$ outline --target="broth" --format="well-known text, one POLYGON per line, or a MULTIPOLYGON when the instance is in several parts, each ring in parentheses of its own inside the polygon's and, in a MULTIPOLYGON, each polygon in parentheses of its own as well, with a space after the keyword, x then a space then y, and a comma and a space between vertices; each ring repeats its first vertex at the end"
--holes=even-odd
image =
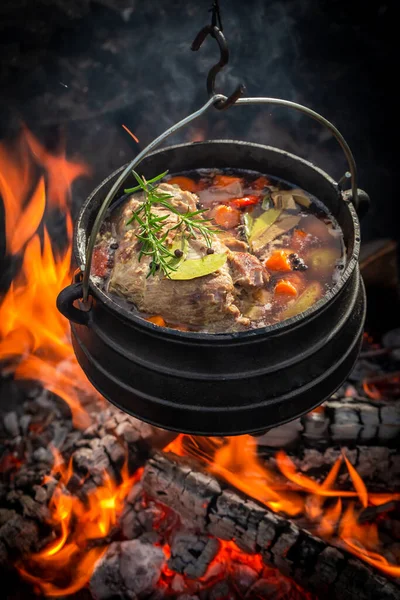
POLYGON ((158 240, 165 236, 164 244, 171 255, 164 259, 171 271, 163 272, 163 263, 157 264, 154 253, 148 256, 141 228, 146 212, 140 213, 145 195, 138 192, 115 203, 98 236, 92 262, 92 278, 115 300, 157 325, 183 330, 215 333, 239 331, 263 327, 282 321, 305 311, 322 297, 337 281, 345 265, 345 250, 342 231, 334 218, 319 200, 288 183, 257 172, 240 170, 201 169, 194 171, 165 176, 157 185, 156 192, 166 201, 152 204, 151 215, 159 220, 158 240), (179 224, 185 216, 203 210, 193 217, 211 231, 209 240, 200 228, 189 230, 179 224))

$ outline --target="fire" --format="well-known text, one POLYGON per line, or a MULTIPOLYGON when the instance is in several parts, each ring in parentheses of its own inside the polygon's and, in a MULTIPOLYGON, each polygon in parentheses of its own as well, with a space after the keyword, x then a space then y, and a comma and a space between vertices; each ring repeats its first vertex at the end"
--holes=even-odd
MULTIPOLYGON (((68 207, 70 187, 77 177, 88 174, 88 169, 82 164, 66 160, 64 147, 54 154, 49 153, 25 128, 16 143, 11 146, 0 144, 0 194, 4 204, 7 254, 18 267, 18 272, 0 303, 0 363, 18 378, 38 381, 48 390, 62 398, 70 407, 75 427, 86 427, 91 421, 81 402, 83 396, 96 394, 77 365, 69 338, 69 325, 56 309, 56 298, 61 289, 71 282, 71 258, 72 222, 68 207), (55 210, 65 213, 66 248, 57 251, 52 245, 49 233, 42 221, 55 210)), ((276 468, 267 468, 258 457, 256 440, 250 436, 221 439, 178 436, 166 449, 182 456, 194 455, 205 462, 209 471, 275 511, 291 516, 305 515, 321 537, 334 540, 365 561, 389 575, 400 577, 400 567, 389 562, 380 552, 379 530, 376 523, 362 522, 363 510, 400 500, 400 494, 374 494, 369 492, 361 477, 345 455, 339 457, 321 484, 298 471, 292 460, 282 450, 275 455, 276 468), (339 490, 336 484, 340 471, 347 468, 354 490, 339 490)), ((56 535, 42 550, 17 565, 20 573, 42 593, 56 597, 75 593, 88 582, 96 562, 105 551, 124 505, 125 498, 134 483, 140 479, 141 469, 131 476, 125 463, 117 482, 105 471, 102 477, 102 483, 84 497, 68 491, 73 469, 72 461, 67 464, 54 448, 53 476, 59 481, 50 501, 51 525, 56 535)), ((222 542, 216 562, 222 562, 229 574, 229 561, 235 553, 240 552, 232 542, 222 542)), ((388 383, 378 378, 367 383, 367 393, 382 396, 377 388, 388 383)), ((261 557, 257 555, 247 557, 241 552, 242 561, 258 570, 261 566, 261 557)), ((393 383, 398 387, 399 373, 393 383)))
POLYGON ((21 267, 0 304, 0 361, 10 363, 16 378, 37 380, 47 389, 61 397, 71 408, 74 424, 79 427, 87 427, 90 421, 79 400, 80 395, 94 393, 76 362, 68 335, 69 330, 68 323, 58 312, 55 304, 57 295, 71 280, 71 256, 72 222, 68 207, 71 185, 76 178, 89 172, 87 167, 76 162, 67 162, 63 148, 55 155, 49 154, 28 130, 24 129, 16 143, 10 147, 0 143, 0 194, 5 206, 6 247, 8 256, 16 263, 20 261, 21 267), (45 225, 41 236, 40 231, 45 213, 50 213, 60 209, 66 214, 66 249, 58 252, 53 249, 48 231, 45 225))
POLYGON ((290 458, 281 450, 276 455, 276 466, 286 480, 286 486, 275 472, 271 472, 258 460, 255 440, 247 435, 228 439, 226 445, 216 451, 213 461, 209 461, 208 470, 221 476, 240 490, 269 506, 272 510, 290 515, 305 514, 311 522, 316 523, 317 534, 326 539, 332 538, 337 534, 339 544, 371 565, 389 575, 396 577, 400 577, 400 566, 392 564, 380 553, 380 541, 377 523, 360 523, 359 518, 363 509, 392 501, 399 501, 400 494, 370 494, 362 479, 344 453, 336 461, 323 482, 319 483, 298 471, 290 458), (335 487, 335 482, 344 463, 354 487, 354 491, 340 490, 335 487), (295 486, 288 496, 287 490, 289 482, 295 486), (336 502, 324 508, 325 501, 332 499, 336 502), (353 499, 345 508, 344 499, 353 499), (360 508, 356 508, 357 500, 360 508))
POLYGON ((71 461, 66 466, 58 453, 54 450, 54 463, 52 475, 59 480, 50 502, 53 529, 59 530, 59 537, 49 544, 41 551, 30 556, 27 562, 16 565, 21 574, 44 594, 56 597, 71 594, 82 588, 89 580, 95 564, 107 549, 108 541, 106 536, 110 535, 124 506, 124 501, 129 490, 141 477, 142 469, 137 470, 134 475, 130 476, 127 468, 126 461, 121 471, 121 481, 118 485, 105 471, 103 475, 103 483, 88 494, 85 500, 71 494, 67 488, 73 472, 71 461), (65 583, 67 575, 69 580, 65 583))

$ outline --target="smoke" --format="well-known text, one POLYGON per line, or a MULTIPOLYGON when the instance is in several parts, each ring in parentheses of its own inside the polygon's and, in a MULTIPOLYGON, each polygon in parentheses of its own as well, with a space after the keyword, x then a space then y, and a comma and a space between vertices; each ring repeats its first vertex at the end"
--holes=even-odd
MULTIPOLYGON (((135 154, 137 146, 121 127, 123 122, 136 134, 142 147, 171 125, 202 105, 206 99, 206 77, 209 69, 220 58, 216 41, 209 37, 197 53, 189 48, 199 29, 210 22, 209 1, 113 0, 74 1, 70 0, 36 0, 34 9, 21 0, 3 0, 0 10, 2 42, 0 57, 0 80, 6 110, 1 110, 0 131, 7 131, 21 116, 40 138, 51 144, 62 128, 68 133, 70 153, 79 155, 93 167, 95 179, 78 190, 78 205, 92 186, 135 154)), ((321 113, 338 127, 352 148, 359 166, 361 187, 365 187, 374 200, 383 189, 390 189, 390 159, 379 135, 382 125, 382 62, 388 60, 387 27, 393 18, 390 6, 378 1, 366 5, 359 2, 347 3, 342 0, 284 0, 220 0, 224 30, 230 50, 230 62, 216 80, 216 91, 229 95, 240 81, 247 85, 247 95, 281 97, 307 105, 321 113), (371 166, 379 174, 379 187, 371 166)), ((316 163, 337 179, 343 174, 347 166, 340 149, 327 131, 300 113, 277 107, 241 107, 222 112, 213 110, 191 127, 178 134, 167 143, 186 141, 201 131, 206 138, 229 138, 264 143, 285 149, 316 163)), ((374 217, 372 226, 390 231, 390 209, 387 202, 379 212, 380 224, 374 217)))

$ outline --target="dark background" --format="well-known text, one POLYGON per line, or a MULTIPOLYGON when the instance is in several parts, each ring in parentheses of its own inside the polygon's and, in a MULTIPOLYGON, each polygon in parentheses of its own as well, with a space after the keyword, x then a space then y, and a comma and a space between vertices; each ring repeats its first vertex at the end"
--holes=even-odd
MULTIPOLYGON (((65 134, 69 156, 78 156, 92 167, 93 177, 77 186, 74 197, 75 212, 91 188, 112 170, 132 157, 139 148, 120 126, 123 122, 139 137, 141 148, 167 127, 201 105, 206 100, 205 81, 208 70, 218 57, 217 45, 210 37, 198 53, 191 52, 190 45, 199 29, 210 22, 210 0, 92 0, 2 0, 0 7, 0 140, 14 137, 22 119, 50 148, 65 134)), ((395 210, 397 203, 395 189, 398 165, 396 132, 398 35, 393 2, 348 0, 220 0, 224 29, 231 52, 230 64, 218 80, 219 91, 230 94, 236 84, 243 80, 249 95, 266 95, 286 98, 312 107, 334 123, 344 135, 353 151, 359 168, 359 183, 372 197, 372 209, 363 224, 363 240, 379 237, 399 238, 399 230, 395 210)), ((320 125, 299 114, 284 108, 244 108, 221 112, 215 110, 171 141, 217 137, 244 139, 276 145, 315 162, 337 179, 343 174, 347 165, 336 143, 320 125)))

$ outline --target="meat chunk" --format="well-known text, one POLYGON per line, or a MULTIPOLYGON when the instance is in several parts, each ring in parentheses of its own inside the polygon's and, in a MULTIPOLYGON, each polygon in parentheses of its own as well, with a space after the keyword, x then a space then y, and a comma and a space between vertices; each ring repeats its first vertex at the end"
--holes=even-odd
POLYGON ((219 236, 223 243, 231 250, 237 252, 243 252, 248 251, 249 247, 246 242, 234 236, 230 233, 225 231, 220 231, 219 236))
MULTIPOLYGON (((195 211, 197 207, 198 196, 190 192, 181 190, 178 185, 171 185, 167 183, 162 183, 157 187, 157 191, 165 194, 171 196, 167 201, 171 204, 182 214, 191 211, 195 211)), ((117 221, 117 233, 122 236, 125 231, 132 228, 127 223, 131 217, 133 212, 138 209, 144 198, 143 193, 137 193, 132 196, 128 202, 124 204, 117 221)), ((155 205, 151 210, 161 216, 169 213, 168 223, 177 222, 177 216, 170 213, 163 207, 155 205)))
POLYGON ((269 275, 257 257, 245 252, 230 252, 228 259, 234 285, 238 285, 247 288, 262 288, 269 279, 269 275))
MULTIPOLYGON (((214 323, 225 322, 227 326, 241 319, 241 313, 235 303, 235 290, 228 261, 217 271, 211 274, 190 280, 171 280, 158 271, 154 276, 148 277, 151 256, 143 256, 139 262, 140 242, 136 236, 139 226, 135 221, 127 227, 126 222, 137 207, 138 200, 133 199, 128 210, 124 210, 124 220, 125 234, 115 255, 115 261, 109 284, 109 290, 134 303, 139 311, 152 315, 159 314, 169 323, 183 323, 194 326, 210 326, 214 323)), ((174 196, 167 201, 183 211, 195 209, 195 195, 188 192, 183 192, 175 185, 162 184, 158 187, 174 196)), ((196 239, 190 239, 189 244, 188 259, 204 257, 206 249, 204 239, 200 236, 196 239)), ((167 228, 177 222, 177 216, 164 207, 155 207, 151 209, 158 214, 167 216, 164 227, 167 228)), ((215 253, 227 253, 229 249, 215 236, 211 244, 215 253)), ((166 240, 170 244, 176 234, 176 230, 170 232, 171 237, 166 240)))

